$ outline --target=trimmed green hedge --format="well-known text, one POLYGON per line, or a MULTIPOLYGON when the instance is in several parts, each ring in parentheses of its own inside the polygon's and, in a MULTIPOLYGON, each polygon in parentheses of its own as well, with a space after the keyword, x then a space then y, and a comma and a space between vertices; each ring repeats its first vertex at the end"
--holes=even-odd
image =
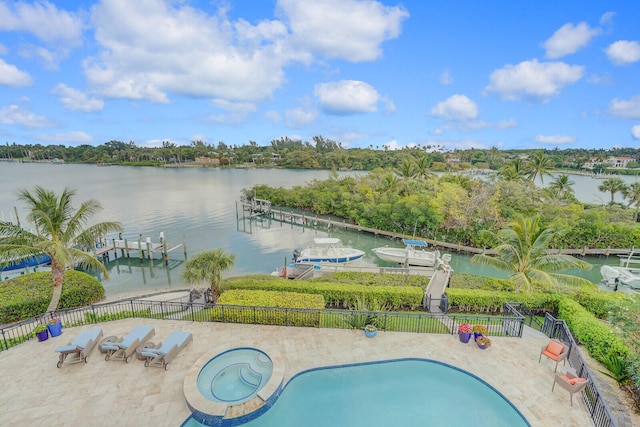
POLYGON ((323 295, 327 307, 341 307, 348 308, 353 307, 359 302, 375 304, 386 307, 390 310, 414 310, 421 305, 423 296, 422 288, 414 286, 370 286, 355 284, 348 284, 319 282, 279 280, 272 281, 268 280, 256 280, 250 279, 245 281, 237 280, 231 281, 224 284, 224 289, 247 289, 302 293, 323 295))
POLYGON ((506 291, 511 292, 515 291, 515 286, 511 280, 505 279, 495 278, 465 273, 456 273, 451 277, 449 285, 450 288, 463 289, 477 289, 497 291, 506 291))
MULTIPOLYGON (((50 272, 36 272, 23 275, 4 281, 0 282, 0 323, 11 323, 40 315, 46 311, 53 295, 52 276, 50 272)), ((89 305, 103 299, 105 295, 104 286, 96 279, 88 274, 73 270, 68 270, 65 274, 61 297, 58 307, 60 309, 71 308, 89 305)))
POLYGON ((425 276, 417 275, 387 274, 371 273, 349 272, 337 272, 317 278, 307 279, 306 281, 312 283, 332 283, 355 284, 367 286, 414 286, 426 288, 429 282, 430 278, 425 276))
POLYGON ((249 306, 268 307, 309 308, 322 309, 326 306, 322 295, 313 295, 291 292, 279 292, 260 290, 235 290, 228 290, 223 293, 217 301, 220 304, 249 306))
POLYGON ((543 294, 539 293, 529 294, 520 293, 491 291, 476 289, 459 289, 449 288, 445 291, 449 301, 450 312, 460 312, 483 313, 494 314, 501 313, 505 302, 521 302, 525 307, 545 310, 553 313, 557 313, 558 303, 560 297, 556 294, 543 294))
POLYGON ((564 320, 572 332, 575 339, 586 347, 590 355, 601 363, 612 355, 617 355, 625 358, 629 352, 629 348, 624 344, 622 340, 612 329, 609 325, 599 320, 577 302, 565 298, 560 301, 558 309, 558 317, 564 320))

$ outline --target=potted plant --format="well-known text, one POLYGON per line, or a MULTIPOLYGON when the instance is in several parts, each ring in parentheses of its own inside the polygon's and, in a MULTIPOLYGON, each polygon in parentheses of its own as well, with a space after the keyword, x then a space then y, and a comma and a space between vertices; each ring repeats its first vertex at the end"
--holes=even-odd
POLYGON ((364 328, 364 332, 367 337, 372 338, 376 336, 377 334, 377 329, 375 325, 368 323, 370 324, 366 324, 364 328))
POLYGON ((48 321, 47 326, 49 332, 51 336, 51 337, 55 337, 61 335, 62 331, 62 324, 60 319, 54 317, 48 321))
POLYGON ((478 324, 477 324, 472 327, 472 330, 474 334, 474 340, 476 340, 481 336, 485 336, 488 334, 488 330, 485 326, 478 324))
POLYGON ((33 330, 39 342, 40 342, 44 341, 48 339, 48 329, 46 325, 42 324, 37 324, 33 330))
POLYGON ((479 336, 476 340, 476 342, 479 348, 481 349, 485 349, 491 346, 491 341, 488 337, 484 336, 479 336))
POLYGON ((466 323, 461 323, 458 328, 458 332, 460 341, 464 343, 468 343, 473 332, 472 328, 470 324, 465 322, 466 323))

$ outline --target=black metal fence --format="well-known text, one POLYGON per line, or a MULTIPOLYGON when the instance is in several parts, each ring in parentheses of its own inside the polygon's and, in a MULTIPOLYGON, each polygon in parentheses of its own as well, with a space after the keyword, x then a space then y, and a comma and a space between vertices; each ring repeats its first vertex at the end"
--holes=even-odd
POLYGON ((71 327, 129 318, 144 318, 209 322, 237 323, 346 329, 363 328, 365 324, 372 323, 381 330, 405 332, 455 334, 459 324, 464 322, 484 325, 492 336, 502 336, 521 337, 524 319, 512 305, 505 305, 505 314, 501 316, 491 316, 458 314, 445 316, 419 312, 383 312, 350 310, 302 309, 271 307, 255 307, 224 305, 215 305, 203 303, 167 301, 151 301, 131 299, 48 313, 0 328, 0 351, 4 350, 31 339, 35 338, 34 327, 56 317, 62 321, 63 327, 71 327))
POLYGON ((578 376, 589 380, 583 394, 583 400, 596 427, 616 427, 615 421, 594 381, 594 377, 588 368, 580 353, 575 340, 564 320, 555 319, 551 314, 546 313, 544 323, 541 331, 551 338, 557 339, 569 347, 569 351, 568 360, 572 368, 576 370, 578 376))

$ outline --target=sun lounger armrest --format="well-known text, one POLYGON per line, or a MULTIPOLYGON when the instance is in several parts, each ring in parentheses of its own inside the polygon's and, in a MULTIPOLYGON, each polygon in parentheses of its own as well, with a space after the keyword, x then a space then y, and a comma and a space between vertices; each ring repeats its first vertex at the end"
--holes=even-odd
POLYGON ((115 344, 117 343, 105 343, 100 347, 104 350, 109 350, 116 351, 120 349, 121 347, 117 345, 115 344))
POLYGON ((81 350, 80 348, 76 346, 69 345, 67 346, 62 346, 55 349, 55 352, 64 353, 76 351, 81 350))
POLYGON ((140 354, 144 357, 150 357, 154 358, 163 356, 165 355, 164 353, 159 351, 156 349, 146 349, 140 354))

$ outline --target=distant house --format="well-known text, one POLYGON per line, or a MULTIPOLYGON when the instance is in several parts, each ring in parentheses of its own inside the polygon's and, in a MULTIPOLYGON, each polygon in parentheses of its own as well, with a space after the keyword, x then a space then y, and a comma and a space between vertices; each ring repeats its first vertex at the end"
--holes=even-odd
POLYGON ((630 157, 619 157, 611 156, 606 159, 602 160, 597 158, 592 158, 582 166, 586 169, 592 170, 598 167, 602 167, 604 165, 611 168, 621 168, 619 169, 627 168, 628 163, 635 161, 635 159, 630 157))
POLYGON ((218 158, 202 157, 198 157, 195 159, 195 163, 199 164, 208 165, 219 165, 220 161, 218 158))
POLYGON ((459 166, 459 165, 461 161, 460 157, 456 155, 446 155, 445 157, 445 161, 447 165, 447 166, 451 167, 452 166, 459 166))

